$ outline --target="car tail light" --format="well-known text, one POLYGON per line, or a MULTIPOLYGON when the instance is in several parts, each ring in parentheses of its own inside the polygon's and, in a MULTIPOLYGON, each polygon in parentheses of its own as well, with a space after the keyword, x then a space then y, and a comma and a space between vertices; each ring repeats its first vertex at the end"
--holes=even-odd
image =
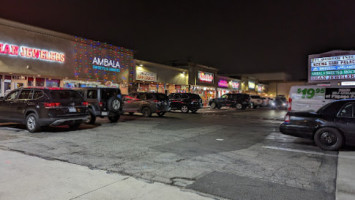
POLYGON ((88 107, 89 103, 87 102, 82 102, 82 105, 88 107))
POLYGON ((59 107, 60 105, 60 103, 44 103, 44 107, 46 108, 50 108, 59 107))
POLYGON ((99 102, 99 106, 102 107, 103 107, 103 102, 99 102))
POLYGON ((154 100, 153 102, 157 103, 161 102, 159 100, 154 100))
POLYGON ((290 122, 290 116, 287 114, 286 113, 284 120, 284 122, 288 122, 286 123, 290 122))
POLYGON ((288 111, 291 111, 292 109, 292 98, 289 98, 288 105, 288 111))

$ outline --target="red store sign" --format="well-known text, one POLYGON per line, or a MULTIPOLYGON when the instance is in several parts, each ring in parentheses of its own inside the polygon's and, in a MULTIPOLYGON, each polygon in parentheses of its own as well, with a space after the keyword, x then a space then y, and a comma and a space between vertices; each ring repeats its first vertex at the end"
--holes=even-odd
POLYGON ((200 82, 213 83, 214 77, 214 75, 215 74, 206 72, 198 71, 198 79, 200 82))

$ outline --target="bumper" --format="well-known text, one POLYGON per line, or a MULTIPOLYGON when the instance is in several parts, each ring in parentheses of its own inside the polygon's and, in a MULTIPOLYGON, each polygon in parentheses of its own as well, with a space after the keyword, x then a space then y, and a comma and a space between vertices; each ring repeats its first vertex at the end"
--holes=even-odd
POLYGON ((39 122, 41 126, 48 126, 48 125, 52 126, 56 126, 64 124, 67 124, 71 122, 82 122, 88 119, 89 117, 88 115, 85 115, 81 116, 72 117, 64 118, 56 118, 40 119, 39 122))
POLYGON ((291 125, 286 123, 282 123, 279 128, 281 133, 292 136, 304 138, 313 139, 313 130, 308 127, 293 125, 291 125))

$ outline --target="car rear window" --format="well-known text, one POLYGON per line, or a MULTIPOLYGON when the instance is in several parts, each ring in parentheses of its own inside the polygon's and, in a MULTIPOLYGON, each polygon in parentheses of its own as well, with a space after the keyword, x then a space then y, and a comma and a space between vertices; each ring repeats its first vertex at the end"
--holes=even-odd
POLYGON ((69 99, 82 100, 82 96, 77 92, 72 90, 54 90, 50 92, 50 94, 53 100, 58 100, 69 99))

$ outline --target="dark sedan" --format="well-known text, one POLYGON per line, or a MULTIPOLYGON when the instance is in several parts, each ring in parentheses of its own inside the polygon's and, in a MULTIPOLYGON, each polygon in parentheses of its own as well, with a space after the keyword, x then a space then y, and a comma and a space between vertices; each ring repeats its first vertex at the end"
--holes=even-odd
POLYGON ((313 139, 319 147, 325 150, 338 150, 344 145, 355 145, 355 99, 349 99, 347 100, 341 100, 335 101, 324 106, 316 112, 288 112, 285 117, 285 122, 280 125, 280 132, 284 134, 299 137, 313 139))

